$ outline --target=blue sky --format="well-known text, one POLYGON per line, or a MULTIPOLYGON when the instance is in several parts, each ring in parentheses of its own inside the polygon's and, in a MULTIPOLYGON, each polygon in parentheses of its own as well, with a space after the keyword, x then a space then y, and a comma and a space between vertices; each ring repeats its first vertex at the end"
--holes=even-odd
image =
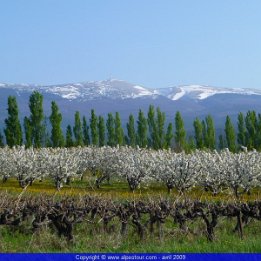
POLYGON ((261 88, 261 0, 255 0, 119 0, 0 0, 0 82, 49 84, 99 80, 111 78, 116 78, 143 85, 147 87, 164 87, 183 84, 203 84, 224 87, 242 87, 261 88))

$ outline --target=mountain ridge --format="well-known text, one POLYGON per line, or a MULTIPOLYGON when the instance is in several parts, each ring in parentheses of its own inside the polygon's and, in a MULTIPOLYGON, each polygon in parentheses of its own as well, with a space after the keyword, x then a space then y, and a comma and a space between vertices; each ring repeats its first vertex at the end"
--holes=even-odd
POLYGON ((51 85, 21 84, 12 84, 0 83, 0 88, 7 88, 19 91, 29 91, 38 90, 44 93, 49 93, 60 96, 65 99, 72 100, 76 99, 89 100, 93 100, 102 98, 121 99, 133 99, 146 96, 151 97, 155 99, 159 96, 163 96, 174 101, 181 99, 185 96, 195 100, 203 100, 208 98, 217 94, 230 94, 228 93, 244 95, 261 95, 261 90, 248 88, 234 88, 214 87, 206 85, 184 85, 161 88, 147 88, 137 84, 133 84, 122 80, 114 79, 110 79, 102 81, 88 81, 76 83, 59 84, 51 85))
POLYGON ((63 116, 63 124, 73 124, 75 110, 89 118, 91 109, 95 110, 97 115, 106 117, 109 112, 115 113, 117 111, 120 113, 123 125, 125 125, 131 112, 136 118, 140 109, 146 114, 150 104, 160 108, 166 115, 166 122, 173 122, 176 111, 180 111, 188 129, 193 129, 193 120, 197 117, 202 119, 209 114, 213 116, 217 128, 223 129, 226 115, 230 115, 235 125, 237 120, 237 115, 240 111, 244 113, 251 109, 261 113, 261 90, 248 88, 244 89, 228 88, 222 88, 203 85, 185 85, 162 88, 158 88, 150 89, 137 84, 133 84, 122 80, 112 79, 108 79, 110 80, 75 83, 48 85, 24 84, 8 84, 0 83, 0 126, 3 126, 4 120, 7 116, 7 98, 11 95, 16 96, 19 108, 21 120, 30 114, 28 103, 32 91, 37 90, 43 94, 44 98, 43 108, 46 116, 50 116, 51 101, 56 101, 63 116))

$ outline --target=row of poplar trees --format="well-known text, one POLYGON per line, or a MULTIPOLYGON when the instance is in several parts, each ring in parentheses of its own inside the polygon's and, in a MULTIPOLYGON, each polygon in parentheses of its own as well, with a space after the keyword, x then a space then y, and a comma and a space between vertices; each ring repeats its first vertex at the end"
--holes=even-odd
MULTIPOLYGON (((19 111, 16 99, 13 95, 8 97, 8 116, 5 120, 5 127, 4 132, 6 144, 11 147, 25 144, 26 147, 59 147, 86 146, 90 145, 99 146, 110 145, 108 146, 124 145, 146 147, 150 147, 154 149, 163 149, 173 148, 177 151, 191 151, 195 149, 211 149, 209 150, 228 148, 234 153, 242 146, 252 149, 256 149, 261 150, 261 115, 254 112, 256 111, 250 111, 245 115, 239 112, 238 117, 237 134, 229 116, 226 117, 224 132, 217 139, 213 118, 209 115, 203 120, 196 118, 193 123, 194 129, 194 135, 187 137, 183 119, 179 111, 175 113, 175 129, 171 123, 166 126, 166 115, 160 109, 150 105, 147 116, 140 109, 136 122, 132 113, 129 117, 126 128, 127 134, 125 136, 119 113, 109 113, 106 120, 101 116, 97 116, 94 110, 91 110, 91 116, 88 122, 85 116, 81 117, 78 111, 75 114, 73 126, 67 125, 65 137, 61 128, 62 121, 62 115, 57 104, 53 101, 51 104, 51 114, 48 118, 44 116, 43 105, 43 97, 39 92, 35 91, 30 95, 29 102, 30 116, 24 118, 23 125, 24 135, 19 118, 19 111)), ((4 146, 4 137, 0 132, 0 146, 4 146)))

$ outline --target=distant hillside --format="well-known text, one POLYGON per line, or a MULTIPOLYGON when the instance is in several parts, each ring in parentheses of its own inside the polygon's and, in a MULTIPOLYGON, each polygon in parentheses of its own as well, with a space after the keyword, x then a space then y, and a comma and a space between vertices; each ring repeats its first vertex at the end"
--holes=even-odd
POLYGON ((102 81, 53 85, 47 86, 20 84, 8 84, 0 83, 0 125, 3 126, 5 116, 6 118, 7 99, 9 95, 16 95, 19 106, 21 118, 29 114, 28 102, 29 97, 33 90, 37 90, 44 95, 44 107, 46 115, 50 115, 50 105, 52 100, 56 101, 63 115, 64 120, 63 125, 73 122, 74 113, 77 109, 81 114, 89 117, 91 109, 95 109, 96 113, 100 115, 106 116, 108 112, 119 112, 121 116, 123 124, 125 124, 130 113, 137 115, 139 108, 146 112, 151 103, 156 107, 159 106, 166 114, 168 121, 173 121, 175 112, 179 110, 182 114, 188 129, 192 129, 192 122, 195 117, 204 118, 207 114, 211 114, 215 120, 216 128, 223 129, 226 115, 229 114, 235 122, 238 112, 244 112, 251 110, 261 111, 261 90, 251 89, 240 89, 222 88, 197 85, 193 85, 156 89, 146 88, 136 84, 132 84, 124 81, 113 79, 102 81))

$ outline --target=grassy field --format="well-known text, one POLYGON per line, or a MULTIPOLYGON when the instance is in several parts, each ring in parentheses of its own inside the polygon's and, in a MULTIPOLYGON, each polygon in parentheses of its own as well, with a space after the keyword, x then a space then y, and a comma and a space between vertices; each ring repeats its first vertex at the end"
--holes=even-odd
POLYGON ((75 227, 75 238, 73 242, 69 242, 63 237, 59 238, 53 231, 48 228, 44 229, 39 233, 30 234, 24 227, 17 230, 10 229, 5 227, 0 227, 0 252, 192 252, 196 253, 217 252, 243 252, 256 253, 261 252, 261 228, 260 223, 255 222, 245 228, 245 234, 244 239, 240 239, 237 233, 232 232, 231 222, 225 220, 218 226, 214 242, 208 242, 203 232, 203 224, 197 222, 189 227, 193 227, 193 233, 184 234, 174 227, 170 225, 164 232, 164 240, 159 240, 156 234, 152 236, 148 234, 142 242, 135 234, 130 232, 126 238, 122 238, 117 232, 107 233, 96 233, 101 228, 98 224, 94 231, 86 224, 80 224, 75 227))
MULTIPOLYGON (((74 230, 74 240, 69 242, 66 238, 58 236, 56 232, 48 227, 43 228, 40 232, 33 233, 25 224, 17 228, 12 227, 0 226, 0 252, 194 252, 198 253, 215 252, 261 252, 261 226, 260 221, 252 220, 244 229, 244 238, 240 239, 239 235, 233 231, 236 223, 235 219, 222 218, 219 223, 216 229, 215 238, 214 242, 207 241, 205 233, 205 225, 200 221, 191 222, 189 225, 190 231, 185 233, 168 220, 164 229, 164 237, 161 241, 156 233, 151 235, 147 233, 144 240, 142 240, 130 229, 126 237, 123 238, 119 233, 119 228, 117 222, 109 233, 102 231, 102 225, 97 219, 94 227, 89 225, 88 222, 75 225, 74 230)), ((19 187, 17 180, 11 179, 4 183, 0 183, 0 191, 5 191, 9 194, 25 197, 30 196, 39 195, 43 193, 59 198, 67 196, 77 196, 90 195, 115 200, 129 200, 152 197, 157 198, 171 198, 176 199, 178 195, 175 191, 169 194, 164 186, 160 184, 154 184, 148 188, 143 187, 133 193, 129 191, 127 183, 123 182, 112 183, 112 185, 104 184, 100 189, 96 189, 92 184, 94 184, 93 179, 86 179, 83 181, 76 180, 69 186, 64 186, 59 192, 55 190, 54 186, 51 180, 45 180, 42 182, 36 181, 32 186, 28 186, 25 191, 19 187)), ((216 197, 199 189, 193 189, 187 196, 192 199, 219 201, 233 201, 235 200, 231 195, 226 193, 216 197)), ((239 200, 250 201, 261 199, 259 190, 255 189, 251 195, 245 195, 239 200)))

